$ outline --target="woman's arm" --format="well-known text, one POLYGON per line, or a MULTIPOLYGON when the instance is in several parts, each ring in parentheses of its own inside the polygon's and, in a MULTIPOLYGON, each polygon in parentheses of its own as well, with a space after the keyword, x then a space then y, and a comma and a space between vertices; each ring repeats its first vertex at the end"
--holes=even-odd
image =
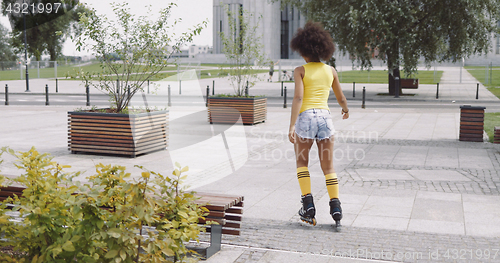
POLYGON ((303 77, 305 72, 304 66, 299 66, 294 71, 294 81, 295 85, 294 98, 292 104, 291 117, 290 121, 289 134, 289 139, 291 143, 295 143, 295 124, 299 114, 300 109, 302 105, 302 102, 304 91, 303 77))
POLYGON ((338 77, 338 74, 334 68, 332 66, 332 71, 334 79, 332 83, 332 88, 339 104, 342 108, 342 111, 343 119, 345 119, 349 118, 349 111, 346 98, 345 97, 341 88, 338 77))

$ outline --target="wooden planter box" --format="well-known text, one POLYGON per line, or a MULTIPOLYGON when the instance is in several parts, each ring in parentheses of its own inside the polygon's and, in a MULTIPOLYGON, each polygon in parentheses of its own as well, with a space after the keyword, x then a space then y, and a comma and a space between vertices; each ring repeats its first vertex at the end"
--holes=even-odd
POLYGON ((124 155, 132 157, 136 157, 137 155, 149 153, 166 149, 168 142, 168 111, 157 111, 148 113, 132 114, 98 113, 94 112, 68 112, 68 144, 69 150, 73 153, 87 153, 117 155, 124 155))
POLYGON ((484 117, 484 113, 485 107, 473 107, 469 105, 460 106, 461 111, 460 118, 460 127, 459 140, 462 141, 483 142, 484 117))
POLYGON ((496 144, 500 144, 500 127, 494 127, 494 143, 496 144))
POLYGON ((243 124, 248 125, 253 125, 265 121, 267 116, 267 99, 261 97, 255 98, 244 98, 222 97, 209 97, 208 102, 208 117, 210 124, 215 123, 232 124, 236 123, 241 116, 243 124))

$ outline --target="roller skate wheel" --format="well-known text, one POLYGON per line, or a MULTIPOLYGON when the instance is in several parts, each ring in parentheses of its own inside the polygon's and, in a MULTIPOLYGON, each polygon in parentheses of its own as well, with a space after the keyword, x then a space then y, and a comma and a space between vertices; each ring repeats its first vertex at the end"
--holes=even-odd
POLYGON ((304 222, 312 225, 314 226, 318 223, 317 222, 315 218, 310 219, 312 218, 302 218, 300 219, 304 222))

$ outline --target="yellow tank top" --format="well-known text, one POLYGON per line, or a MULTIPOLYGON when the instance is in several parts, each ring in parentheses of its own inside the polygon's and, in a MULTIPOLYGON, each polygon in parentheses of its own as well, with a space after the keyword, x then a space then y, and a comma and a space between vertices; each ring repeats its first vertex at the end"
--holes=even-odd
POLYGON ((328 104, 327 105, 330 89, 334 79, 331 67, 321 62, 310 62, 302 66, 305 68, 305 71, 303 79, 304 87, 304 92, 302 104, 300 111, 300 113, 306 110, 315 108, 316 109, 329 109, 328 104))

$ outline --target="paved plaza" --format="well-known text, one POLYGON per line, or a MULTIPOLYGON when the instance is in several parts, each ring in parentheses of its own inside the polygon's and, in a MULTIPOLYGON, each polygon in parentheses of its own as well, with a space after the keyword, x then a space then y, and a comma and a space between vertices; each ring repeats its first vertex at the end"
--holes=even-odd
MULTIPOLYGON (((313 227, 302 223, 297 214, 300 204, 300 189, 297 181, 293 148, 287 137, 294 83, 287 83, 290 98, 288 108, 277 106, 268 107, 267 122, 253 126, 208 124, 202 93, 208 84, 212 88, 212 79, 184 81, 183 94, 172 97, 173 105, 169 110, 169 150, 133 158, 110 157, 69 153, 67 135, 67 111, 75 110, 76 106, 4 106, 0 95, 0 146, 9 146, 15 150, 25 151, 34 145, 39 151, 51 153, 59 163, 73 166, 70 170, 84 172, 78 179, 83 181, 95 172, 94 165, 100 163, 125 165, 132 172, 140 173, 133 165, 141 165, 156 172, 170 173, 176 161, 191 168, 186 183, 194 191, 243 195, 245 199, 241 236, 223 236, 222 250, 205 262, 381 262, 385 261, 408 262, 500 262, 500 145, 458 141, 460 121, 459 106, 464 103, 479 106, 500 104, 499 100, 480 84, 479 99, 475 99, 477 82, 464 69, 461 84, 458 80, 459 68, 445 68, 438 100, 435 85, 420 85, 419 89, 406 92, 417 95, 400 98, 397 105, 394 98, 375 95, 387 91, 387 85, 369 84, 356 84, 367 89, 367 109, 360 108, 360 88, 352 98, 352 84, 342 84, 350 109, 350 119, 341 121, 340 108, 333 99, 330 104, 336 132, 335 167, 339 177, 340 197, 344 214, 342 232, 335 232, 329 210, 326 186, 314 145, 309 166, 319 225, 313 227), (175 99, 181 96, 192 98, 192 106, 175 106, 175 99)), ((281 98, 279 83, 270 83, 263 81, 251 90, 251 94, 281 98)), ((79 82, 60 80, 60 93, 79 94, 82 88, 79 82)), ((13 167, 13 158, 5 155, 0 171, 13 177, 21 173, 13 167)), ((1 86, 8 82, 11 92, 24 92, 23 81, 0 82, 1 86)), ((229 93, 232 89, 223 81, 217 80, 216 93, 229 93)), ((178 86, 176 80, 159 83, 159 94, 163 93, 165 85, 178 86)), ((33 80, 33 92, 44 83, 52 80, 33 80)), ((209 236, 203 235, 200 240, 207 241, 209 236)))

